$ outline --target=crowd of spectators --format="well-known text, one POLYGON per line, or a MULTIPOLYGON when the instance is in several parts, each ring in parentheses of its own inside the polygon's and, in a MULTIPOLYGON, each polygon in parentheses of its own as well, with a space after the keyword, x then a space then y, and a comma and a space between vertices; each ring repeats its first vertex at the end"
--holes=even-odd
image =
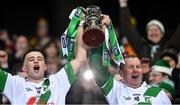
MULTIPOLYGON (((121 34, 125 37, 128 42, 128 46, 130 45, 132 49, 127 48, 127 43, 123 44, 126 54, 135 54, 141 59, 141 63, 143 67, 143 80, 147 82, 148 84, 152 85, 156 85, 160 87, 165 90, 172 102, 173 103, 180 103, 180 95, 178 94, 180 91, 180 65, 179 56, 180 46, 178 42, 180 38, 180 24, 174 33, 169 40, 165 40, 164 38, 166 31, 164 26, 159 20, 155 19, 150 20, 147 24, 146 29, 147 34, 147 38, 143 38, 137 30, 132 24, 130 20, 131 20, 131 15, 130 11, 128 7, 128 0, 119 0, 120 14, 120 28, 116 29, 120 31, 120 37, 118 37, 121 44, 122 39, 121 34)), ((36 35, 29 37, 26 35, 21 35, 23 34, 13 36, 8 34, 8 30, 4 29, 0 29, 0 68, 2 68, 13 75, 19 75, 26 78, 26 75, 21 68, 22 66, 22 58, 24 54, 28 49, 32 48, 36 48, 43 51, 46 56, 47 66, 46 77, 57 72, 67 61, 64 57, 60 56, 60 44, 59 39, 51 37, 48 32, 49 27, 48 26, 48 22, 44 17, 38 20, 37 26, 36 35)), ((75 84, 71 88, 67 96, 66 103, 71 104, 71 103, 78 104, 78 103, 95 104, 101 103, 102 104, 107 104, 105 99, 101 92, 95 84, 94 86, 93 80, 87 82, 82 79, 83 77, 81 71, 75 84)), ((121 81, 123 79, 118 69, 115 67, 108 70, 116 77, 116 79, 121 81)), ((1 94, 0 97, 0 104, 4 103, 5 104, 10 103, 6 97, 1 94)))

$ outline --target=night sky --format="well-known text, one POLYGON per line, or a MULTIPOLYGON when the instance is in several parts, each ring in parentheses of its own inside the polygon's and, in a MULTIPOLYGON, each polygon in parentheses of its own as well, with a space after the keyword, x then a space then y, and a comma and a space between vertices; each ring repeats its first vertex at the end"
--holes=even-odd
MULTIPOLYGON (((117 26, 119 25, 119 9, 118 0, 48 0, 50 1, 44 0, 26 0, 22 1, 14 0, 1 0, 0 5, 1 14, 0 17, 0 28, 4 28, 8 30, 11 35, 14 34, 20 34, 31 35, 35 34, 36 24, 38 18, 43 17, 47 18, 49 22, 50 27, 50 35, 56 36, 61 35, 66 28, 69 22, 69 21, 68 17, 73 8, 77 8, 75 7, 80 6, 86 7, 89 5, 97 5, 102 9, 103 13, 110 15, 114 25, 117 26)), ((160 20, 164 24, 166 31, 167 29, 167 34, 170 34, 175 31, 175 29, 178 24, 180 20, 180 6, 177 5, 177 1, 163 0, 145 0, 141 1, 137 0, 129 0, 129 7, 132 15, 136 17, 138 22, 138 30, 143 33, 145 33, 145 26, 147 22, 151 19, 155 18, 160 20)))

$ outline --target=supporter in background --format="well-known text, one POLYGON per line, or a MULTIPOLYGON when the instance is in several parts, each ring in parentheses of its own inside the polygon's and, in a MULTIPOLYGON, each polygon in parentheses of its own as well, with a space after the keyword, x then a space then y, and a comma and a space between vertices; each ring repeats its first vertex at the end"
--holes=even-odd
POLYGON ((19 35, 15 41, 15 49, 14 62, 15 64, 20 63, 22 62, 22 58, 25 52, 30 48, 28 38, 26 36, 22 35, 20 35, 20 37, 19 35))
POLYGON ((0 40, 3 40, 5 42, 6 48, 7 49, 5 49, 8 54, 8 55, 13 53, 13 51, 12 51, 14 47, 13 44, 13 43, 9 36, 8 31, 4 29, 0 29, 0 40))
POLYGON ((157 85, 159 86, 163 89, 165 89, 165 91, 170 99, 172 100, 170 101, 173 101, 175 97, 175 93, 174 82, 169 79, 172 77, 172 69, 170 67, 169 63, 167 61, 163 60, 158 60, 152 67, 152 71, 150 73, 149 80, 149 84, 152 85, 157 85))
MULTIPOLYGON (((165 52, 164 50, 161 56, 161 59, 168 61, 172 70, 172 75, 171 79, 174 83, 176 92, 177 93, 180 93, 180 70, 178 67, 177 69, 178 59, 178 51, 177 50, 173 48, 168 48, 170 49, 166 49, 165 52)), ((180 95, 178 94, 176 94, 175 101, 175 105, 176 104, 180 104, 180 100, 178 103, 176 100, 179 99, 180 99, 180 95)))
POLYGON ((61 59, 47 59, 47 69, 45 75, 47 77, 51 75, 52 74, 54 74, 60 70, 58 69, 62 66, 60 66, 60 61, 59 60, 61 59))
POLYGON ((150 59, 148 58, 143 58, 141 59, 141 63, 143 70, 143 81, 146 81, 148 84, 148 78, 149 74, 151 71, 150 59))
POLYGON ((38 19, 37 23, 37 27, 35 36, 32 38, 30 42, 32 47, 34 47, 38 49, 42 49, 46 43, 50 40, 49 31, 48 22, 46 18, 42 17, 38 19))
MULTIPOLYGON (((179 37, 178 32, 180 33, 180 31, 176 31, 176 32, 172 37, 169 41, 168 39, 169 42, 165 41, 165 30, 164 26, 159 20, 155 19, 150 20, 147 24, 146 27, 146 31, 147 35, 145 40, 132 25, 130 21, 131 15, 128 6, 128 0, 119 0, 120 12, 120 21, 121 33, 126 36, 129 42, 132 46, 135 51, 136 54, 141 58, 143 57, 150 58, 152 64, 156 62, 155 61, 159 59, 161 51, 167 46, 173 47, 171 46, 178 48, 177 46, 179 45, 178 40, 177 38, 179 37), (175 43, 172 43, 173 41, 175 43), (170 41, 171 43, 169 43, 170 41)), ((179 28, 176 29, 179 30, 179 28)))
POLYGON ((4 29, 0 29, 0 40, 2 40, 4 44, 3 47, 4 47, 3 50, 7 53, 9 57, 8 58, 8 64, 10 69, 13 65, 12 61, 13 63, 13 60, 14 56, 13 58, 14 54, 13 56, 14 52, 13 54, 14 47, 13 42, 10 38, 8 31, 4 29))
POLYGON ((52 40, 51 40, 45 44, 43 48, 44 49, 42 49, 46 56, 47 64, 47 68, 48 68, 46 72, 47 77, 48 75, 56 73, 59 69, 57 68, 62 67, 60 55, 59 57, 59 50, 57 49, 59 49, 56 41, 52 40))

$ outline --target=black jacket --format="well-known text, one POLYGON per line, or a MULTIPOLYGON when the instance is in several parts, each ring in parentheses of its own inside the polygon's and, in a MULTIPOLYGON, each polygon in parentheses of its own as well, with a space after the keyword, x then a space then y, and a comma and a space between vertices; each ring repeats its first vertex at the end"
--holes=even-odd
POLYGON ((173 47, 180 48, 179 46, 180 46, 177 40, 178 37, 180 40, 180 35, 177 34, 180 33, 180 26, 179 28, 178 26, 179 30, 178 32, 177 30, 175 35, 173 35, 173 37, 168 41, 170 42, 168 42, 163 39, 162 39, 160 43, 156 44, 154 44, 151 42, 145 39, 140 35, 139 34, 136 29, 136 28, 131 25, 130 20, 130 16, 131 18, 130 12, 128 8, 129 7, 125 7, 120 9, 120 25, 121 33, 126 36, 129 42, 132 46, 136 53, 140 58, 145 57, 151 58, 152 63, 153 63, 158 59, 159 59, 161 52, 165 49, 163 48, 169 47, 173 47), (158 46, 155 53, 151 53, 151 51, 157 46, 158 46), (154 56, 151 55, 153 54, 154 56))

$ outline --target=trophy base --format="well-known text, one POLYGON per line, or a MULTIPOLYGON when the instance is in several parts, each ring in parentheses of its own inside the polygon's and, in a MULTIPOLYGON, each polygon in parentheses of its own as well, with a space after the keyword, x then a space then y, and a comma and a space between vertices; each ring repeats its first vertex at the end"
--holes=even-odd
POLYGON ((97 29, 91 29, 89 30, 88 30, 84 33, 82 38, 84 43, 89 47, 94 48, 98 47, 103 43, 105 38, 104 34, 101 30, 97 29))

